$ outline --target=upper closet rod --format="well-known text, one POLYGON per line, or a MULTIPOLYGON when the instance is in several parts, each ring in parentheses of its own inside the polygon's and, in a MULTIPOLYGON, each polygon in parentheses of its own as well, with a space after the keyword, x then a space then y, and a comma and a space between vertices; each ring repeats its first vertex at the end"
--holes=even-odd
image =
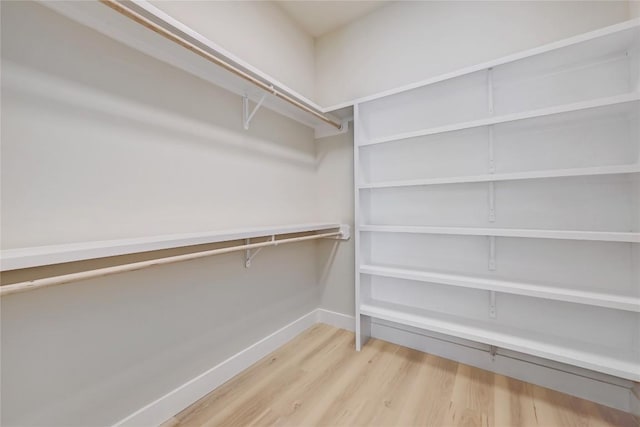
POLYGON ((210 256, 245 250, 255 249, 287 243, 291 243, 330 237, 344 237, 343 231, 337 231, 306 236, 288 238, 277 240, 274 238, 268 241, 229 247, 161 258, 119 265, 86 271, 28 281, 0 286, 0 296, 33 290, 40 288, 70 283, 124 272, 133 271, 155 266, 197 259, 210 256))
POLYGON ((212 54, 168 30, 123 5, 115 0, 98 0, 102 3, 123 15, 146 27, 169 40, 174 42, 215 64, 240 77, 281 99, 313 115, 328 124, 338 129, 342 128, 341 123, 337 123, 326 117, 321 113, 286 94, 278 91, 274 86, 264 82, 236 67, 230 63, 212 54))

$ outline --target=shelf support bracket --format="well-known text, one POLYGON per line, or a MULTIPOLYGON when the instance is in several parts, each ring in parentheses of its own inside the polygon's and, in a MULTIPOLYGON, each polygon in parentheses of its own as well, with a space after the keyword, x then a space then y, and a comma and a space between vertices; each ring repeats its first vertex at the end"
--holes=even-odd
POLYGON ((490 114, 494 113, 493 87, 493 68, 488 68, 487 71, 487 96, 488 110, 490 114))
POLYGON ((494 222, 496 221, 495 198, 495 182, 493 181, 488 182, 489 188, 489 207, 488 218, 489 222, 494 222))
POLYGON ((489 236, 489 257, 488 268, 491 272, 496 270, 496 237, 494 236, 489 236))
MULTIPOLYGON (((494 148, 494 133, 493 126, 488 126, 488 165, 489 173, 491 174, 495 173, 494 148)), ((496 218, 495 205, 495 182, 493 181, 488 182, 489 188, 489 205, 488 222, 495 222, 496 218)))
MULTIPOLYGON (((245 268, 250 268, 251 266, 252 261, 255 257, 263 248, 261 248, 263 247, 255 249, 252 253, 252 250, 248 249, 249 250, 245 250, 245 268)), ((270 241, 273 242, 273 246, 277 246, 277 242, 275 240, 275 235, 272 235, 270 241)), ((249 245, 250 243, 250 239, 245 239, 245 244, 249 245)))
POLYGON ((243 98, 243 125, 245 130, 249 130, 249 125, 251 120, 262 105, 268 95, 265 92, 255 106, 253 110, 249 113, 249 97, 245 94, 243 98))
POLYGON ((496 346, 490 345, 489 347, 489 351, 491 358, 492 361, 495 361, 495 357, 497 354, 498 347, 496 346))
POLYGON ((495 172, 494 148, 494 133, 493 124, 488 127, 488 170, 490 174, 496 173, 495 172))
POLYGON ((496 304, 496 292, 494 291, 490 291, 489 290, 490 296, 489 317, 494 319, 497 317, 496 304))

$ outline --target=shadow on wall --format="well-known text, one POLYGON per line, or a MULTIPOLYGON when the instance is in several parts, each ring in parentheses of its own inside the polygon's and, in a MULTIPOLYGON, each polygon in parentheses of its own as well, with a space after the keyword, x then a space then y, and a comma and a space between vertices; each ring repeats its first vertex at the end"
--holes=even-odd
POLYGON ((321 308, 347 315, 353 315, 355 303, 355 265, 354 207, 353 162, 353 124, 351 121, 349 132, 329 137, 318 139, 316 143, 317 154, 316 159, 316 168, 318 176, 318 191, 319 211, 327 218, 331 218, 351 226, 351 239, 342 243, 336 247, 328 240, 318 242, 318 261, 317 268, 319 285, 322 289, 321 308))
POLYGON ((44 98, 62 108, 73 108, 72 113, 92 111, 99 120, 118 120, 118 126, 128 122, 135 123, 148 133, 161 130, 175 135, 182 142, 198 142, 216 146, 225 145, 230 149, 242 150, 244 154, 266 155, 306 167, 313 161, 312 130, 293 123, 270 111, 263 109, 256 116, 249 131, 242 129, 242 102, 240 97, 136 51, 36 4, 24 2, 2 7, 2 33, 11 37, 2 37, 3 73, 2 77, 4 89, 26 91, 30 96, 44 98), (293 138, 283 138, 283 128, 298 135, 293 138))
MULTIPOLYGON (((8 96, 15 94, 17 99, 21 94, 26 102, 47 109, 57 115, 97 122, 102 126, 109 125, 121 128, 126 126, 149 138, 160 132, 163 138, 173 138, 181 143, 200 143, 205 147, 238 151, 240 155, 265 156, 303 168, 311 168, 315 162, 314 153, 298 141, 293 142, 278 138, 282 133, 282 128, 268 125, 268 121, 264 117, 261 124, 257 116, 252 125, 263 135, 268 131, 265 136, 255 136, 241 128, 241 98, 229 93, 211 94, 211 99, 225 103, 226 110, 222 115, 213 111, 206 121, 202 118, 197 118, 166 109, 163 105, 146 103, 120 96, 114 96, 111 91, 104 92, 93 87, 86 86, 29 68, 17 64, 4 59, 2 65, 3 95, 8 96)), ((276 113, 262 109, 259 114, 272 115, 276 113)), ((225 92, 220 88, 212 88, 218 92, 225 92)))
POLYGON ((2 7, 2 245, 6 248, 228 228, 318 221, 314 188, 316 180, 315 147, 312 129, 266 109, 259 110, 247 132, 242 127, 242 98, 121 44, 33 2, 3 2, 2 7))

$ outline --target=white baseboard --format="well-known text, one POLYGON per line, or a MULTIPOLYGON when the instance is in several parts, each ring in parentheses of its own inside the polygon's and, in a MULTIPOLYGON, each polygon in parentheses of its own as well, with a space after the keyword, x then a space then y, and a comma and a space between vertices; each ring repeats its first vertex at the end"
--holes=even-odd
POLYGON ((638 417, 640 417, 640 400, 633 395, 631 395, 630 398, 630 408, 629 412, 634 415, 638 417))
POLYGON ((500 349, 493 359, 488 352, 488 346, 416 329, 375 319, 372 323, 371 337, 432 354, 548 388, 595 402, 627 412, 632 412, 638 409, 633 407, 631 390, 632 382, 630 381, 540 358, 500 349))
POLYGON ((640 417, 640 383, 634 383, 631 390, 630 399, 630 410, 629 412, 639 417, 640 417))
POLYGON ((129 426, 156 426, 161 424, 230 379, 291 340, 304 331, 318 322, 318 308, 294 321, 189 381, 116 423, 114 426, 122 427, 129 426))
MULTIPOLYGON (((538 360, 521 360, 510 354, 498 354, 493 361, 481 345, 466 345, 460 342, 454 342, 413 330, 395 327, 389 323, 374 322, 372 326, 372 337, 426 352, 556 390, 629 412, 638 411, 638 404, 631 392, 631 383, 625 380, 615 379, 607 382, 608 376, 589 377, 578 371, 568 372, 556 366, 545 365, 538 360)), ((322 323, 353 332, 355 325, 355 317, 319 308, 292 322, 142 408, 113 425, 118 427, 135 426, 158 426, 230 379, 291 340, 315 324, 322 323)))
POLYGON ((355 328, 355 318, 356 317, 320 308, 316 310, 317 312, 317 322, 327 324, 339 328, 354 332, 355 328))

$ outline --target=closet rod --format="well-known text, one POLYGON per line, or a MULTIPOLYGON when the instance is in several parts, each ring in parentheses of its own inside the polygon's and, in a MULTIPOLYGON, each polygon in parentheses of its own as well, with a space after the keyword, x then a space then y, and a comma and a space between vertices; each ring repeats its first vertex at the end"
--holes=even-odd
POLYGON ((121 14, 140 24, 173 42, 187 49, 209 61, 246 80, 279 98, 313 115, 328 124, 340 130, 342 125, 326 117, 321 113, 288 95, 277 90, 273 85, 266 83, 259 79, 236 67, 230 63, 208 52, 176 34, 175 34, 127 7, 115 0, 99 0, 100 2, 121 14))
POLYGON ((69 274, 39 279, 1 286, 0 289, 0 296, 23 292, 51 286, 59 285, 119 273, 138 270, 150 267, 191 260, 227 253, 271 246, 276 246, 280 244, 291 243, 324 238, 341 236, 342 232, 339 231, 298 237, 248 244, 193 253, 167 257, 125 264, 69 274))

